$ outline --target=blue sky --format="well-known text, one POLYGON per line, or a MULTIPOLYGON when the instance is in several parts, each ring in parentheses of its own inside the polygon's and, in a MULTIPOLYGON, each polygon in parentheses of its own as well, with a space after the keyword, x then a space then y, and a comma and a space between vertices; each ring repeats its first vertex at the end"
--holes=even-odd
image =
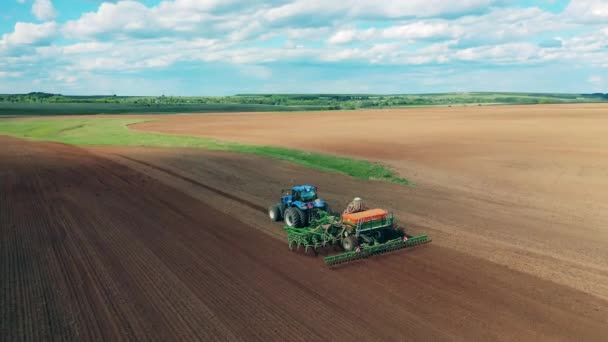
POLYGON ((474 0, 458 1, 436 0, 269 0, 217 0, 127 1, 3 0, 0 4, 0 94, 39 91, 68 94, 175 95, 224 95, 240 93, 404 93, 490 91, 574 92, 608 92, 608 0, 474 0))

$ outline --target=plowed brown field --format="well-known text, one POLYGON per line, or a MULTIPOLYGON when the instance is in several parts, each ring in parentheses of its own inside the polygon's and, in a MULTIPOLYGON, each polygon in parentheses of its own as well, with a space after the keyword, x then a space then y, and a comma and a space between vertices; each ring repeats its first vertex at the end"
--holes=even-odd
MULTIPOLYGON (((50 143, 35 143, 0 136, 0 341, 53 339, 76 340, 408 340, 568 340, 603 341, 608 334, 608 259, 605 202, 589 204, 603 198, 605 158, 605 140, 600 139, 606 112, 590 106, 590 111, 559 126, 555 118, 534 125, 571 135, 571 151, 565 151, 565 140, 523 143, 533 136, 511 127, 522 113, 513 117, 465 119, 445 117, 445 128, 438 117, 433 124, 437 149, 430 157, 409 148, 407 134, 400 136, 403 144, 381 158, 418 182, 416 187, 361 181, 252 156, 194 150, 135 148, 82 148, 50 143), (329 271, 318 257, 288 251, 280 226, 269 223, 264 208, 277 198, 277 188, 304 182, 317 184, 336 209, 358 194, 375 206, 392 208, 413 233, 429 233, 434 242, 421 247, 380 256, 329 271), (461 133, 448 133, 469 125, 469 136, 482 137, 457 157, 443 151, 462 141, 461 133), (561 167, 569 196, 557 196, 543 185, 561 167), (497 167, 500 157, 528 165, 497 167), (577 169, 595 165, 579 176, 566 166, 574 160, 577 169), (500 130, 511 142, 489 144, 500 130), (492 132, 475 132, 475 127, 492 127, 487 119, 498 125, 492 132), (509 149, 509 153, 494 154, 497 145, 509 149), (526 186, 513 187, 518 176, 526 186), (547 175, 543 177, 537 165, 543 165, 547 175), (572 191, 580 186, 586 197, 572 191), (485 124, 470 127, 475 119, 485 124), (549 153, 558 143, 559 153, 549 153)), ((209 117, 167 117, 173 124, 203 122, 209 117)), ((409 116, 398 111, 352 113, 358 115, 409 116)), ((374 145, 372 137, 348 140, 344 134, 342 142, 352 148, 362 139, 374 145)), ((418 130, 434 133, 419 120, 418 130)), ((300 113, 279 118, 298 121, 300 113)), ((358 156, 368 143, 350 151, 358 156)), ((273 131, 277 140, 281 131, 273 131)))
MULTIPOLYGON (((376 204, 393 208, 408 223, 431 229, 435 243, 608 299, 608 105, 604 104, 579 105, 452 107, 285 114, 267 113, 191 116, 165 116, 162 120, 135 125, 135 129, 211 137, 242 142, 290 147, 375 160, 392 166, 402 175, 416 182, 418 186, 411 188, 377 185, 344 189, 349 196, 359 195, 376 204)), ((316 178, 308 181, 315 183, 321 181, 316 178)))

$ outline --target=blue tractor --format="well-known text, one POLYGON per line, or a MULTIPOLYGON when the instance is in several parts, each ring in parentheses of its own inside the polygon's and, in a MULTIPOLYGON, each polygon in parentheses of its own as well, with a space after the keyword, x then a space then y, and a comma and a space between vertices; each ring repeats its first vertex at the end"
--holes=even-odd
POLYGON ((316 213, 320 210, 330 213, 330 209, 328 203, 317 197, 317 187, 310 185, 295 186, 290 189, 286 189, 282 190, 282 194, 280 202, 274 205, 269 208, 269 216, 272 221, 279 221, 283 219, 287 226, 297 228, 306 227, 315 216, 316 213))

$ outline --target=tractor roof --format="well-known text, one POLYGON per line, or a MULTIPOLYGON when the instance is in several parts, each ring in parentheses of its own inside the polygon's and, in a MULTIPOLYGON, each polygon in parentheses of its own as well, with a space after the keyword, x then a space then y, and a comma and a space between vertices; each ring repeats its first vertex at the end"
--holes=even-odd
POLYGON ((313 189, 316 189, 316 187, 311 185, 301 185, 299 186, 294 186, 292 189, 295 191, 309 191, 313 189))

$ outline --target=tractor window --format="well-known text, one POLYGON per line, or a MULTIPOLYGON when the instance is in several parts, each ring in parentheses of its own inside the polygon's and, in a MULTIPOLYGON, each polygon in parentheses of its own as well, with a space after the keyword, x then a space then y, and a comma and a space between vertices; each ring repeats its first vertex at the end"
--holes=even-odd
POLYGON ((316 192, 313 190, 309 190, 311 191, 302 191, 300 194, 300 196, 301 200, 307 202, 312 201, 316 199, 316 192))

